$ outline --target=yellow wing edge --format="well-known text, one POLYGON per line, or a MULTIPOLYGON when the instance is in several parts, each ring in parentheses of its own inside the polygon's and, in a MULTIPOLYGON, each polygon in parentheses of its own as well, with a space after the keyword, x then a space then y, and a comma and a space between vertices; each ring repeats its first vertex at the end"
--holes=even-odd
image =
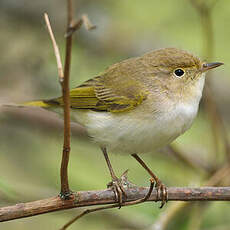
POLYGON ((34 107, 38 107, 47 108, 52 106, 44 101, 40 100, 41 101, 31 101, 20 104, 19 106, 25 106, 34 107))

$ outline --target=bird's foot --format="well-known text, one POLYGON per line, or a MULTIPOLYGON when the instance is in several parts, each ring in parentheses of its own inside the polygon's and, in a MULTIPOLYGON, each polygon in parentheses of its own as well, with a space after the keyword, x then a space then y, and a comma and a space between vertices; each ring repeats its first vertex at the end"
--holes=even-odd
POLYGON ((127 174, 128 170, 127 170, 122 174, 121 178, 116 178, 118 177, 112 178, 112 181, 107 184, 107 187, 112 189, 113 190, 115 195, 115 199, 119 204, 119 208, 121 208, 122 204, 123 204, 125 199, 127 198, 127 193, 126 195, 125 188, 129 187, 128 186, 129 182, 127 179, 127 174))
POLYGON ((71 199, 72 191, 68 191, 70 192, 60 192, 59 196, 61 199, 62 200, 70 200, 71 199))
POLYGON ((157 195, 156 200, 158 200, 156 201, 161 200, 161 204, 159 208, 163 208, 163 206, 167 203, 168 199, 168 191, 166 186, 159 180, 158 180, 155 185, 155 187, 157 191, 157 195))

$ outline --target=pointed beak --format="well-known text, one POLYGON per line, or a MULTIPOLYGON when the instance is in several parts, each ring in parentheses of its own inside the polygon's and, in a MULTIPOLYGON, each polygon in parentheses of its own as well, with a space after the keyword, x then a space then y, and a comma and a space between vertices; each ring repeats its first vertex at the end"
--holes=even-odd
POLYGON ((206 72, 206 71, 220 66, 224 64, 225 63, 217 62, 214 62, 210 63, 205 63, 202 65, 201 72, 206 72))

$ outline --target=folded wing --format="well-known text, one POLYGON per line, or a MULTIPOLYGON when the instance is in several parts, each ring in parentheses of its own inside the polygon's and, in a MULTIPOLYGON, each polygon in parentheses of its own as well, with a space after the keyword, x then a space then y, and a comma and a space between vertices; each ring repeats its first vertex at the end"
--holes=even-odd
MULTIPOLYGON (((124 77, 110 77, 106 74, 101 76, 96 77, 87 81, 81 85, 75 88, 70 91, 70 103, 72 109, 89 109, 99 111, 118 112, 127 111, 132 109, 139 105, 146 98, 146 94, 142 91, 141 87, 138 82, 124 77)), ((63 106, 63 101, 62 97, 56 98, 44 102, 50 105, 63 106)))

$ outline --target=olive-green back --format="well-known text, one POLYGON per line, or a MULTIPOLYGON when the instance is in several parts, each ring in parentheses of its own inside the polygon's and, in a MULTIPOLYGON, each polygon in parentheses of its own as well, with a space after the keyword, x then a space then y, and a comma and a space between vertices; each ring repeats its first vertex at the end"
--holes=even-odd
MULTIPOLYGON (((112 66, 105 71, 105 73, 100 76, 94 78, 87 81, 81 85, 75 88, 70 91, 70 101, 72 109, 90 109, 98 111, 121 112, 130 110, 141 104, 146 97, 146 93, 142 88, 140 84, 132 75, 134 72, 136 60, 134 59, 129 59, 123 62, 119 63, 112 66)), ((63 106, 63 101, 62 96, 58 98, 52 99, 44 102, 51 105, 63 106)))

